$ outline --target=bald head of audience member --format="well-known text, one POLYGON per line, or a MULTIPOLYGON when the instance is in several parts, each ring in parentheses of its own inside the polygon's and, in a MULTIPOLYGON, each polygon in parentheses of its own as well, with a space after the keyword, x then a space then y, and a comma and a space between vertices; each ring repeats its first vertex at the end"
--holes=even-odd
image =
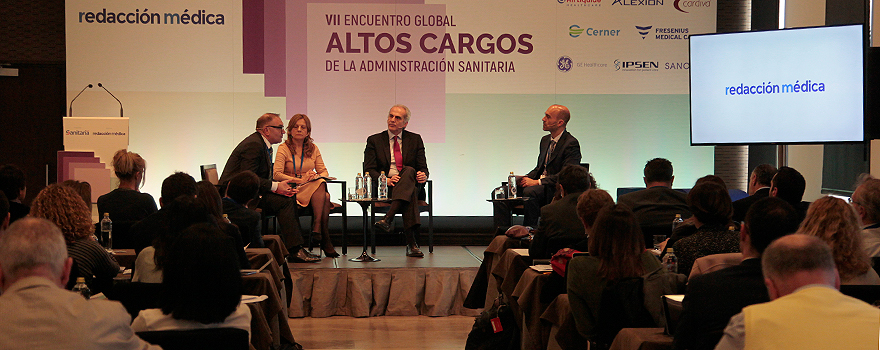
POLYGON ((804 177, 796 170, 790 167, 785 166, 778 168, 778 170, 771 180, 770 191, 770 197, 778 197, 788 202, 794 206, 799 204, 802 200, 806 185, 804 177))
POLYGON ((858 214, 863 226, 868 226, 880 222, 880 179, 869 177, 862 182, 856 189, 851 197, 851 201, 858 214))
POLYGON ((5 290, 18 280, 28 277, 42 277, 49 280, 60 288, 64 288, 69 278, 73 259, 68 258, 65 240, 59 228, 46 219, 30 217, 25 217, 15 222, 5 231, 0 236, 0 289, 5 290))
POLYGON ((817 284, 825 285, 839 289, 840 280, 831 249, 826 243, 817 237, 801 234, 792 234, 780 238, 770 244, 763 254, 762 263, 762 270, 771 300, 785 296, 806 285, 817 284))
POLYGON ((576 209, 579 217, 582 222, 586 232, 589 234, 599 212, 604 207, 613 205, 614 203, 613 199, 607 191, 599 189, 588 189, 579 196, 576 209))
POLYGON ((772 197, 767 197, 757 201, 752 205, 747 213, 740 232, 740 247, 744 258, 759 258, 771 242, 783 236, 794 233, 799 227, 799 218, 797 212, 789 203, 781 199, 772 197))

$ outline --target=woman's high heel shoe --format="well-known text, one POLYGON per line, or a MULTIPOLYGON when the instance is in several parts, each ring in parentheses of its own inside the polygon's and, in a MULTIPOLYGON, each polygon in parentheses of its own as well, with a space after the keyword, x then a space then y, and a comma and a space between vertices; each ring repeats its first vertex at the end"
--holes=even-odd
POLYGON ((336 258, 341 255, 336 252, 328 233, 322 236, 321 248, 327 258, 336 258))

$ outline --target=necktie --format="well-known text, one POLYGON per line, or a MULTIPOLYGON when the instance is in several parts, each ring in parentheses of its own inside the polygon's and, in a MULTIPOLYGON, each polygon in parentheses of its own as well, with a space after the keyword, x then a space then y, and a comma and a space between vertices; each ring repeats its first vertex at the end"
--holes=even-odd
POLYGON ((398 171, 401 171, 403 167, 402 156, 401 150, 400 147, 398 140, 398 136, 394 136, 393 139, 394 143, 393 144, 393 150, 395 159, 396 167, 398 171))
POLYGON ((271 165, 273 163, 272 154, 273 156, 273 151, 272 147, 268 147, 267 152, 268 152, 268 156, 269 164, 271 165))
POLYGON ((556 141, 551 141, 545 158, 544 167, 544 175, 548 174, 547 173, 546 167, 552 154, 555 149, 556 141))

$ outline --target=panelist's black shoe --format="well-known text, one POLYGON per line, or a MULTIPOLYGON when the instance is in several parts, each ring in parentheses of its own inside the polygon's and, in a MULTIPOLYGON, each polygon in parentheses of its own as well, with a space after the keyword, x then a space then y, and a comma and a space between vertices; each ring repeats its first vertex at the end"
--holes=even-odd
POLYGON ((306 250, 304 248, 300 248, 296 253, 288 256, 287 261, 293 263, 310 263, 319 262, 321 259, 312 255, 306 250))
POLYGON ((387 233, 391 233, 391 222, 387 222, 383 219, 378 221, 374 223, 374 227, 379 229, 387 233))
POLYGON ((406 256, 409 257, 416 257, 420 258, 424 256, 417 243, 413 245, 407 245, 406 256))

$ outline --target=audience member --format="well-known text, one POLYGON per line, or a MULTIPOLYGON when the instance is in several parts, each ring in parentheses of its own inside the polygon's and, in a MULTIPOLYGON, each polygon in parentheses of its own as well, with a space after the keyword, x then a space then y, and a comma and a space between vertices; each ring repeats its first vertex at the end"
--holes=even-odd
POLYGON ((593 339, 597 334, 597 324, 602 293, 606 286, 623 278, 640 276, 660 267, 660 261, 651 253, 645 249, 644 240, 638 223, 633 213, 626 206, 618 204, 606 206, 600 210, 590 233, 589 248, 590 256, 577 256, 570 261, 566 271, 568 280, 567 289, 573 317, 580 335, 588 339, 593 339))
POLYGON ((86 300, 79 294, 63 290, 70 276, 72 261, 67 255, 65 240, 60 230, 48 220, 37 218, 24 218, 12 225, 0 237, 0 289, 4 290, 0 298, 0 330, 0 348, 7 349, 162 349, 157 346, 152 346, 136 336, 129 325, 131 318, 120 303, 106 300, 86 300))
POLYGON ((228 327, 242 329, 250 332, 251 315, 247 306, 241 303, 243 287, 235 252, 231 249, 232 243, 230 238, 222 233, 216 225, 208 223, 200 223, 183 230, 179 238, 168 248, 158 309, 142 310, 132 323, 132 327, 136 332, 145 331, 178 330, 228 327))
POLYGON ((540 226, 535 231, 529 251, 529 255, 536 259, 547 259, 560 249, 568 247, 584 239, 585 235, 585 229, 583 223, 577 216, 577 204, 579 196, 595 182, 585 168, 578 165, 566 165, 558 174, 557 190, 562 194, 562 198, 541 208, 541 215, 540 226))
POLYGON ((880 277, 871 267, 871 262, 864 250, 858 220, 854 209, 841 199, 829 196, 817 200, 810 206, 798 232, 799 233, 819 237, 832 247, 833 255, 840 277, 841 284, 863 285, 867 284, 880 285, 880 277))
MULTIPOLYGON (((549 203, 554 194, 556 187, 558 174, 566 164, 578 165, 582 158, 578 140, 566 130, 567 124, 570 120, 570 112, 567 107, 560 105, 552 105, 546 110, 542 120, 543 130, 551 133, 542 137, 539 147, 539 154, 536 167, 526 175, 518 180, 518 196, 532 198, 524 203, 524 213, 523 226, 537 227, 541 207, 549 203)), ((511 226, 511 203, 501 202, 494 202, 494 223, 496 228, 505 228, 511 226)))
POLYGON ((771 181, 777 170, 773 165, 767 164, 761 164, 754 168, 749 177, 748 190, 749 196, 733 202, 733 221, 742 222, 750 206, 761 199, 769 196, 771 181))
POLYGON ((739 241, 743 256, 741 264, 696 277, 689 281, 686 294, 682 303, 683 309, 675 335, 675 348, 695 350, 713 349, 720 339, 731 316, 739 313, 745 306, 770 301, 761 270, 761 256, 766 248, 773 240, 796 231, 798 227, 797 215, 793 207, 782 199, 765 197, 752 204, 743 223, 739 241))
MULTIPOLYGON (((661 251, 665 254, 665 247, 672 247, 674 243, 683 238, 694 234, 697 230, 695 225, 696 219, 693 215, 691 217, 684 219, 673 231, 669 239, 663 244, 661 244, 661 251)), ((715 175, 707 175, 700 178, 695 182, 694 187, 704 182, 713 182, 723 187, 726 192, 727 190, 726 183, 719 177, 715 175)), ((686 270, 681 273, 687 274, 686 270)), ((647 239, 645 244, 648 244, 647 239)))
POLYGON ((196 183, 193 177, 183 172, 176 172, 165 179, 162 184, 160 202, 161 209, 131 226, 130 233, 131 238, 134 243, 134 248, 137 254, 144 248, 153 244, 153 240, 161 233, 169 230, 170 226, 168 210, 165 208, 165 204, 171 202, 178 197, 184 195, 194 197, 197 192, 196 183))
POLYGON ((67 243, 68 255, 77 263, 77 270, 74 276, 85 277, 87 283, 93 293, 103 292, 111 287, 113 278, 117 276, 120 271, 120 267, 115 258, 104 249, 93 237, 94 228, 89 211, 82 199, 73 189, 59 184, 52 184, 42 190, 33 200, 30 215, 35 217, 48 219, 61 229, 67 243))
POLYGON ((272 145, 281 143, 285 125, 277 113, 265 113, 257 119, 255 132, 241 141, 231 153, 224 168, 219 181, 221 185, 226 186, 232 177, 244 171, 251 171, 259 177, 260 184, 259 191, 262 197, 257 205, 261 209, 263 214, 275 216, 278 221, 283 241, 291 254, 289 258, 301 262, 315 262, 321 259, 311 254, 302 247, 304 242, 300 229, 296 202, 291 197, 299 191, 292 187, 285 181, 272 181, 272 170, 273 164, 272 145))
POLYGON ((865 179, 861 183, 856 189, 850 198, 853 208, 857 211, 861 224, 862 229, 861 234, 865 251, 869 257, 880 257, 880 180, 870 177, 865 179))
POLYGON ((119 181, 119 187, 99 197, 97 201, 98 212, 101 217, 104 213, 108 213, 115 224, 121 224, 130 225, 145 218, 150 215, 156 213, 158 209, 154 199, 149 193, 140 193, 140 188, 145 181, 146 162, 139 154, 130 152, 125 149, 121 149, 114 154, 112 163, 115 174, 119 181))
POLYGON ((223 213, 228 215, 229 220, 238 227, 241 234, 243 243, 248 244, 253 248, 260 248, 264 247, 264 243, 260 229, 261 219, 260 214, 249 207, 252 202, 257 196, 259 189, 259 179, 252 171, 243 171, 230 179, 226 188, 226 193, 222 201, 223 213))
POLYGON ((577 215, 583 224, 585 232, 585 237, 579 242, 571 246, 573 249, 584 252, 589 251, 589 236, 599 212, 603 208, 614 204, 613 199, 607 191, 592 187, 585 191, 579 196, 576 209, 577 215))
POLYGON ((90 214, 91 216, 91 208, 92 204, 91 195, 91 186, 88 182, 76 180, 64 180, 61 184, 74 190, 80 197, 89 209, 90 214))
POLYGON ((21 169, 11 163, 0 167, 0 188, 7 198, 9 204, 10 224, 19 219, 29 214, 30 207, 22 203, 26 195, 26 183, 24 173, 21 169))
POLYGON ((668 159, 656 158, 647 162, 644 169, 644 175, 645 189, 622 195, 618 199, 618 203, 629 207, 633 212, 638 220, 640 226, 644 227, 649 226, 670 225, 676 214, 681 214, 682 218, 689 218, 691 214, 688 208, 687 195, 682 192, 671 189, 674 180, 672 163, 668 159))
POLYGON ((784 166, 778 169, 771 181, 771 186, 769 195, 773 197, 778 197, 790 203, 799 213, 801 220, 805 217, 809 204, 808 202, 802 202, 803 195, 806 187, 806 182, 804 177, 796 170, 790 167, 784 166))
POLYGON ((9 203, 4 193, 0 190, 0 232, 4 231, 9 225, 10 218, 9 211, 9 203))
POLYGON ((751 349, 877 349, 880 324, 880 310, 857 299, 846 296, 837 291, 840 281, 831 249, 819 238, 798 234, 778 238, 765 251, 762 258, 762 269, 771 302, 747 306, 743 311, 732 317, 716 350, 743 349, 747 347, 751 349))
POLYGON ((689 273, 696 259, 708 255, 726 253, 739 252, 739 233, 729 229, 731 223, 732 207, 730 196, 724 187, 712 181, 700 182, 688 193, 687 197, 690 212, 694 214, 694 225, 697 230, 690 236, 680 239, 671 246, 679 260, 678 267, 679 272, 685 274, 689 273))
POLYGON ((196 198, 206 209, 209 215, 224 233, 234 240, 234 248, 238 257, 239 264, 244 268, 251 267, 246 255, 244 248, 245 244, 242 241, 242 237, 237 226, 232 223, 225 220, 222 215, 222 201, 216 186, 208 181, 204 180, 197 183, 197 194, 196 198))

